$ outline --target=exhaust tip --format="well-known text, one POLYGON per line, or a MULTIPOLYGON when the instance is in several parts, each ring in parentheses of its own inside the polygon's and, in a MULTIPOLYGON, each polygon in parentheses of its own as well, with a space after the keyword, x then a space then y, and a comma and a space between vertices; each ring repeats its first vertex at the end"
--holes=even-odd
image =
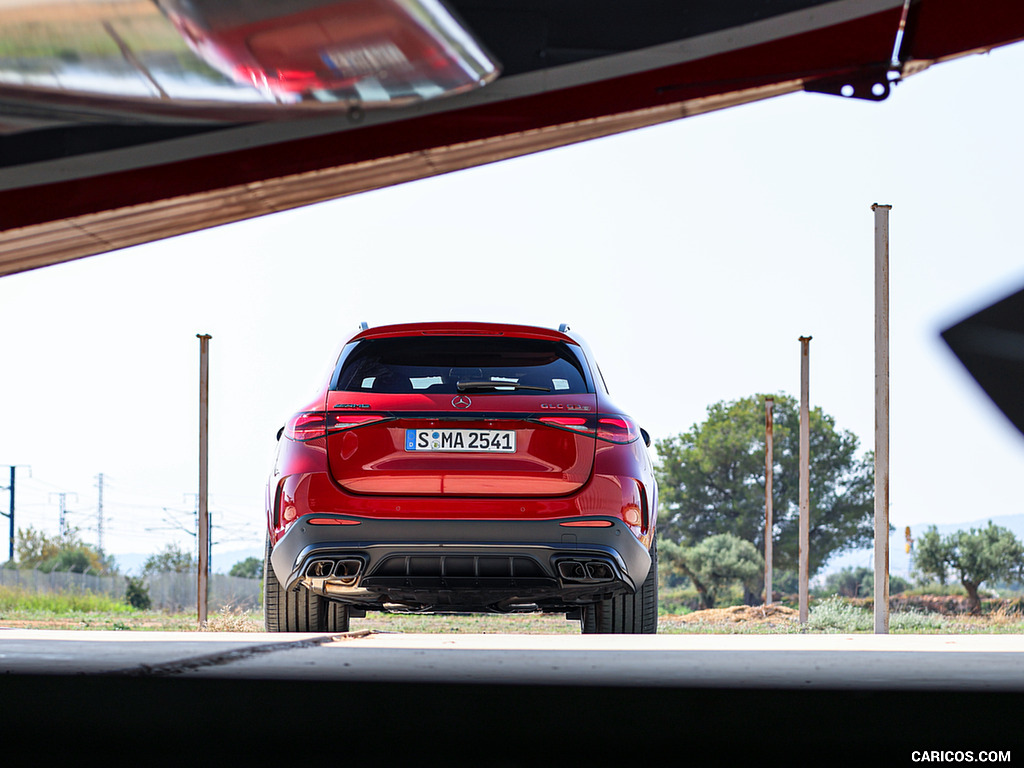
POLYGON ((315 560, 309 564, 306 570, 306 576, 314 578, 325 578, 330 576, 334 569, 334 562, 330 560, 315 560))
POLYGON ((361 574, 363 567, 363 560, 356 558, 343 558, 336 561, 332 559, 318 559, 310 562, 305 571, 305 577, 315 579, 326 579, 344 586, 352 586, 356 584, 361 574))
POLYGON ((352 586, 358 581, 363 565, 362 560, 354 558, 350 559, 343 559, 338 561, 334 570, 334 578, 346 586, 352 586))
POLYGON ((557 566, 560 577, 567 582, 586 583, 615 581, 616 577, 616 570, 607 562, 600 560, 575 560, 570 559, 560 561, 557 566))
POLYGON ((606 563, 593 561, 586 564, 586 570, 588 577, 596 581, 607 581, 613 579, 614 575, 611 569, 606 563))
POLYGON ((586 579, 587 576, 586 569, 582 563, 575 561, 561 561, 558 565, 559 574, 563 579, 571 581, 578 581, 586 579))

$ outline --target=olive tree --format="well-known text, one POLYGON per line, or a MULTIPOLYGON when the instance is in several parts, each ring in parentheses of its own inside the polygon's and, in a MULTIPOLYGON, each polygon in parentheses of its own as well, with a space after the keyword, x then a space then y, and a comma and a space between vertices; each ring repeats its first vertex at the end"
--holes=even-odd
POLYGON ((659 544, 659 555, 664 562, 668 571, 685 575, 692 583, 697 591, 702 608, 713 608, 722 589, 739 581, 747 591, 758 583, 764 568, 764 559, 752 544, 732 534, 719 534, 710 537, 691 547, 683 547, 671 541, 664 541, 659 544))
POLYGON ((995 525, 990 520, 986 527, 967 531, 960 530, 941 536, 935 526, 930 526, 917 540, 914 545, 913 566, 916 574, 923 578, 933 578, 944 584, 951 574, 958 580, 967 592, 969 608, 973 614, 979 612, 981 604, 978 590, 983 583, 998 581, 1018 581, 1024 578, 1024 546, 1009 529, 995 525))

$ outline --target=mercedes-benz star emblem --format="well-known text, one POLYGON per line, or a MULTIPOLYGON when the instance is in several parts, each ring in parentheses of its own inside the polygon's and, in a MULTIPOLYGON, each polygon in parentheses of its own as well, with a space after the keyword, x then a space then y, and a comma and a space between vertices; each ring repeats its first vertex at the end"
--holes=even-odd
POLYGON ((460 408, 462 409, 469 408, 471 404, 471 400, 468 396, 462 395, 458 395, 452 399, 452 405, 456 408, 460 408))

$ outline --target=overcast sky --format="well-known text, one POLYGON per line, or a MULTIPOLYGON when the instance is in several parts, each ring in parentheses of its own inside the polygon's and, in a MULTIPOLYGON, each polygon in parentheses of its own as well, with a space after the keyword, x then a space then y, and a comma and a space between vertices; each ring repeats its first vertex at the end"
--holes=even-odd
MULTIPOLYGON (((873 444, 873 202, 891 204, 891 521, 898 526, 957 522, 1022 512, 1024 439, 992 405, 938 337, 941 330, 1024 285, 1020 211, 1024 173, 1020 84, 1024 69, 1024 45, 933 67, 899 85, 884 104, 798 94, 0 279, 0 484, 7 485, 5 464, 18 464, 17 525, 57 533, 62 492, 71 524, 97 541, 98 474, 104 474, 103 544, 108 553, 155 552, 169 541, 192 547, 197 476, 199 333, 211 333, 211 503, 215 546, 229 550, 263 545, 264 489, 279 425, 310 398, 339 341, 362 321, 377 325, 400 321, 472 319, 556 326, 566 321, 593 346, 615 399, 658 439, 684 431, 703 419, 708 404, 760 392, 799 394, 799 335, 811 335, 811 399, 870 450, 873 444)), ((7 519, 0 521, 0 557, 7 553, 7 519)))

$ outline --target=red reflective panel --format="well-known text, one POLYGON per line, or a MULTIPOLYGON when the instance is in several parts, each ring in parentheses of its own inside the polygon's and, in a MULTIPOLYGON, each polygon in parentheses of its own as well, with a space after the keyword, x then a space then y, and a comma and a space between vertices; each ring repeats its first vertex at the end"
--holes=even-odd
POLYGON ((561 522, 560 525, 564 527, 587 527, 591 528, 606 527, 612 527, 613 523, 607 520, 580 520, 578 521, 571 521, 561 522))
POLYGON ((340 518, 311 518, 306 522, 316 525, 357 525, 361 524, 360 521, 340 518))

